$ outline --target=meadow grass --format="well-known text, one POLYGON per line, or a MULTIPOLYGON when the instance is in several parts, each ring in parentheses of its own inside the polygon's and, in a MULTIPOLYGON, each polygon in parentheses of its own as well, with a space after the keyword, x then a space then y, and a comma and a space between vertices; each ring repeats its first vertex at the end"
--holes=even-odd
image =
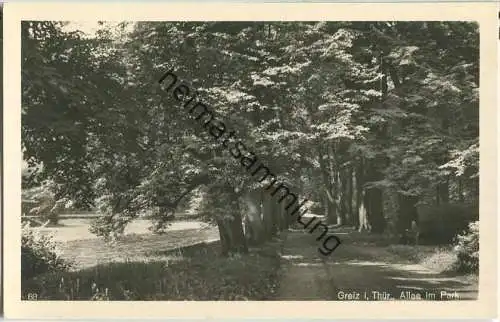
POLYGON ((112 262, 74 271, 43 274, 29 280, 22 281, 22 295, 25 300, 29 293, 37 293, 37 300, 263 300, 272 299, 278 286, 278 272, 280 261, 278 250, 279 242, 269 243, 264 246, 252 249, 248 254, 225 257, 221 255, 219 242, 197 244, 166 251, 153 252, 141 260, 126 260, 122 262, 112 262))

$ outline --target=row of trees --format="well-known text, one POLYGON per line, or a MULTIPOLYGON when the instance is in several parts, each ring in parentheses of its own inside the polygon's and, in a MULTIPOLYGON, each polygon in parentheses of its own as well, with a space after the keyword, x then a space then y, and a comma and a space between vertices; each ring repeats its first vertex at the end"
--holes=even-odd
POLYGON ((478 27, 475 23, 456 22, 137 22, 128 33, 125 23, 115 26, 104 24, 95 37, 89 38, 78 32, 65 32, 59 22, 24 22, 23 27, 23 144, 25 160, 32 165, 43 164, 43 171, 36 176, 37 180, 51 179, 58 183, 57 196, 71 198, 78 207, 96 207, 103 216, 94 226, 93 231, 104 236, 121 232, 126 224, 146 209, 156 209, 153 218, 154 229, 160 231, 167 225, 170 214, 180 207, 190 207, 197 199, 197 214, 218 224, 225 252, 246 250, 246 240, 259 243, 272 237, 291 223, 276 201, 267 200, 260 186, 202 129, 158 86, 158 80, 171 66, 235 129, 248 147, 292 188, 315 203, 314 212, 325 215, 332 224, 353 226, 395 234, 405 229, 416 216, 417 204, 438 204, 453 201, 477 201, 478 197, 479 74, 478 27))

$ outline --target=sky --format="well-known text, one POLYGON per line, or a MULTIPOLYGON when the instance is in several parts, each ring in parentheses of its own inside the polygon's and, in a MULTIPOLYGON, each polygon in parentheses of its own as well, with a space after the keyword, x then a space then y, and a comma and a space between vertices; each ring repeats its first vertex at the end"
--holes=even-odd
POLYGON ((64 30, 71 31, 80 30, 87 34, 92 35, 94 35, 99 26, 98 25, 97 21, 71 21, 68 25, 63 28, 64 30))
MULTIPOLYGON (((96 32, 99 28, 98 21, 96 20, 94 21, 73 21, 69 22, 69 24, 63 28, 63 30, 68 31, 72 31, 79 30, 89 35, 90 36, 94 36, 96 32)), ((121 22, 107 22, 110 26, 114 26, 120 23, 121 22)), ((132 25, 130 25, 127 29, 131 30, 132 25)))

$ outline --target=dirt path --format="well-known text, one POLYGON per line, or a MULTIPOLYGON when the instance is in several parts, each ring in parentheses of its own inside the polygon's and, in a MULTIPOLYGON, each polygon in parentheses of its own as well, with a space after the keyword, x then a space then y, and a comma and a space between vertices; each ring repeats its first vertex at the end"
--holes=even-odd
POLYGON ((289 232, 283 248, 283 262, 280 286, 277 297, 278 300, 413 300, 423 299, 432 300, 473 300, 477 298, 477 285, 461 276, 448 276, 434 272, 420 265, 414 264, 388 251, 381 246, 368 245, 360 245, 348 235, 339 235, 343 242, 330 256, 326 258, 317 251, 318 243, 312 235, 299 231, 289 232))

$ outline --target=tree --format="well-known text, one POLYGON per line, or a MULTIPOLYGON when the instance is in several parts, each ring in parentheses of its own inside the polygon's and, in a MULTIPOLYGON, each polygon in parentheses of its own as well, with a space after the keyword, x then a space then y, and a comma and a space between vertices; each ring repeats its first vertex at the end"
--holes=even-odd
POLYGON ((121 233, 128 222, 150 210, 154 230, 162 233, 178 208, 201 196, 197 211, 200 217, 218 225, 224 253, 248 251, 248 244, 261 244, 289 227, 292 217, 278 201, 284 194, 266 195, 268 182, 260 182, 248 174, 249 165, 235 158, 168 93, 165 84, 157 82, 171 68, 226 123, 246 147, 245 157, 258 159, 282 179, 303 199, 309 199, 317 211, 326 214, 331 224, 371 227, 374 232, 403 231, 416 216, 416 203, 440 203, 452 200, 478 199, 478 32, 475 23, 454 22, 137 22, 130 33, 125 31, 125 24, 114 26, 103 24, 96 37, 86 38, 77 32, 63 32, 58 22, 28 22, 23 24, 23 141, 26 162, 44 165, 37 177, 53 179, 60 187, 56 194, 74 199, 80 207, 97 207, 102 216, 92 228, 95 233, 108 236, 121 233))

